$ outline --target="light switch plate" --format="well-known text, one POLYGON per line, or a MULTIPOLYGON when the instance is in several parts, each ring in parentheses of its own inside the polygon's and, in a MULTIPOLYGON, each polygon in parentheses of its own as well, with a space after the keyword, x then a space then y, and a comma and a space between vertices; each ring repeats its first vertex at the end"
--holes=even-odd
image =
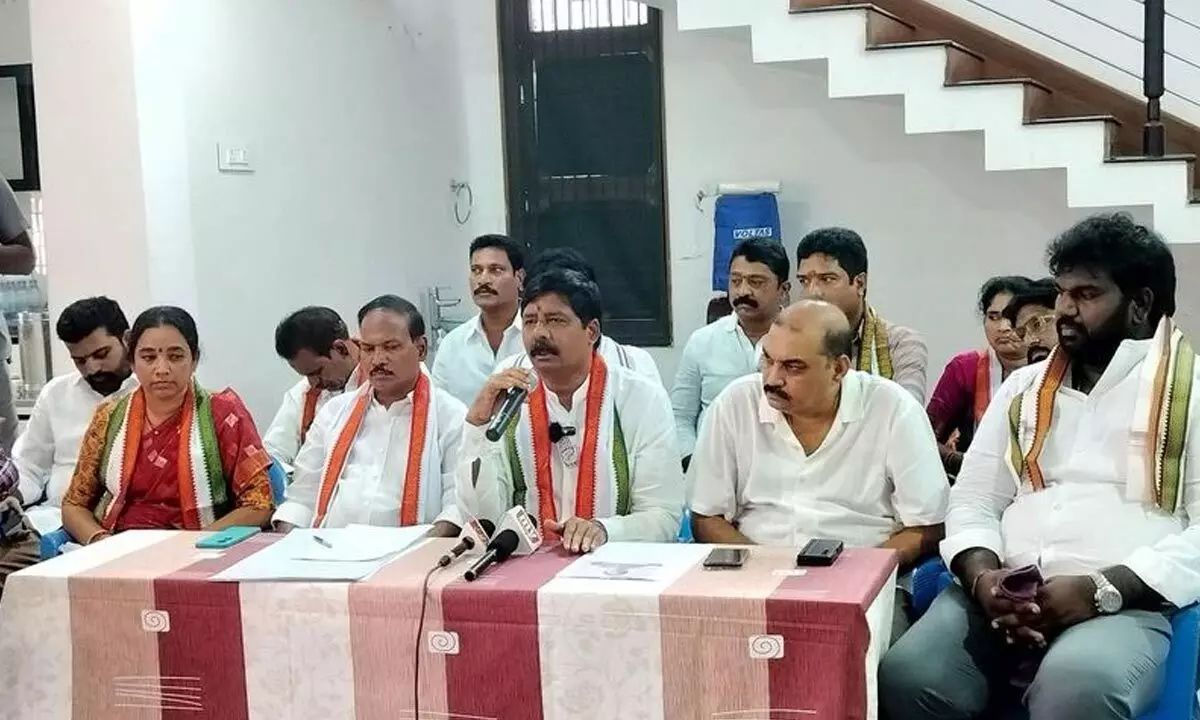
POLYGON ((250 173, 254 171, 253 156, 250 148, 245 144, 218 143, 217 147, 218 157, 218 168, 219 172, 236 173, 250 173))

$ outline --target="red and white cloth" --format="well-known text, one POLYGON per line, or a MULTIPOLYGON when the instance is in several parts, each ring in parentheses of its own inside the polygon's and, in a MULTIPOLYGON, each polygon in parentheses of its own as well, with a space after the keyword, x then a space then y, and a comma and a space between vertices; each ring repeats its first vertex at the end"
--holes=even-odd
MULTIPOLYGON (((874 717, 875 668, 890 631, 896 556, 887 550, 847 550, 832 568, 793 571, 794 550, 755 548, 742 571, 705 571, 699 564, 709 548, 679 545, 680 552, 694 552, 695 562, 665 581, 623 582, 555 577, 578 559, 551 549, 498 566, 474 584, 461 580, 462 566, 432 576, 420 649, 421 714, 428 717, 529 719, 718 717, 729 720, 790 716, 856 719, 874 717)), ((67 718, 231 720, 258 718, 387 720, 411 716, 422 578, 452 541, 427 540, 361 583, 209 583, 208 578, 277 540, 262 534, 219 554, 194 549, 197 533, 145 531, 124 533, 9 577, 0 612, 0 686, 5 689, 0 718, 67 718)))

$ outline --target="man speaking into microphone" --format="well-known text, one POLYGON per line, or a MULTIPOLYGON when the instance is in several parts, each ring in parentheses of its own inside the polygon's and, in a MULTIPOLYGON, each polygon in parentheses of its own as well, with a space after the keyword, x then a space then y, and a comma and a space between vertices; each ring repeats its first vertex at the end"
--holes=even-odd
POLYGON ((674 440, 674 425, 663 387, 620 366, 609 365, 594 348, 600 335, 601 298, 598 286, 579 272, 552 267, 527 281, 522 308, 523 342, 535 372, 511 367, 491 376, 469 410, 455 479, 461 511, 497 521, 508 508, 523 505, 547 535, 561 535, 563 547, 572 552, 589 552, 609 541, 670 542, 676 535, 684 500, 684 484, 674 440), (495 442, 487 440, 486 430, 513 391, 529 395, 495 442))

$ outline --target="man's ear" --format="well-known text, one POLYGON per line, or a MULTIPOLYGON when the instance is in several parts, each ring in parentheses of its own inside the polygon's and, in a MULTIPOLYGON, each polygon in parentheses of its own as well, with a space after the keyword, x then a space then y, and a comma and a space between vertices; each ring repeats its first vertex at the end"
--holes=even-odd
POLYGON ((866 273, 860 273, 852 279, 852 284, 856 289, 860 297, 865 297, 867 286, 867 282, 868 278, 866 273))
POLYGON ((1131 301, 1129 305, 1130 321, 1131 325, 1138 327, 1145 325, 1149 326, 1149 318, 1154 299, 1153 291, 1149 288, 1140 288, 1130 296, 1131 301))
POLYGON ((849 357, 845 355, 840 355, 834 359, 834 379, 839 383, 843 380, 851 369, 851 362, 849 357))
POLYGON ((417 349, 419 361, 423 362, 426 360, 428 349, 428 342, 426 336, 422 335, 413 342, 417 349))
POLYGON ((597 346, 601 337, 601 328, 599 320, 593 319, 586 327, 588 334, 589 343, 594 347, 597 346))

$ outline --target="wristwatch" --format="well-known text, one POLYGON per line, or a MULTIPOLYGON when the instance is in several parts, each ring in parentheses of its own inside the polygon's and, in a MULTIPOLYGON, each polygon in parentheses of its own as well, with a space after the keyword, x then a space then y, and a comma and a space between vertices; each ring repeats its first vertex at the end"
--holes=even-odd
POLYGON ((1094 606, 1098 613, 1104 615, 1111 615, 1120 612, 1125 601, 1118 589, 1100 572, 1094 572, 1089 575, 1096 587, 1094 598, 1094 606))

